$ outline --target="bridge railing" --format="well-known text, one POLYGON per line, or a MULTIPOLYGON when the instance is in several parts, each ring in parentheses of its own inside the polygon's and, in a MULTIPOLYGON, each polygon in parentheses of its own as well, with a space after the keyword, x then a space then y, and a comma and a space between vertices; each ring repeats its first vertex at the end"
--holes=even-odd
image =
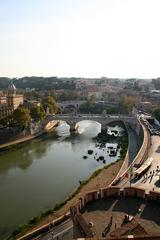
POLYGON ((128 115, 107 115, 91 114, 79 114, 75 115, 74 113, 74 115, 70 114, 72 115, 66 114, 58 114, 54 115, 49 116, 53 119, 69 118, 75 119, 78 118, 93 118, 91 119, 96 118, 111 118, 116 119, 114 118, 119 119, 135 119, 135 117, 128 115))

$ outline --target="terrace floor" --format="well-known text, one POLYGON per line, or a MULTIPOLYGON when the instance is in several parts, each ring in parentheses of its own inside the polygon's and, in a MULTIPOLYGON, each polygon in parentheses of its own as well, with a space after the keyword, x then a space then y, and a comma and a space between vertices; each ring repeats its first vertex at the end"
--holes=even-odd
MULTIPOLYGON (((153 202, 137 198, 120 196, 118 197, 113 197, 101 199, 96 200, 87 204, 83 209, 82 214, 87 223, 92 222, 93 224, 92 230, 95 237, 102 237, 102 233, 107 226, 110 222, 112 216, 112 223, 109 232, 104 236, 111 236, 111 234, 114 230, 114 234, 120 234, 120 232, 124 234, 125 231, 121 231, 123 227, 127 228, 127 224, 123 224, 125 215, 133 216, 132 225, 137 225, 138 227, 132 227, 128 225, 128 229, 134 228, 128 232, 134 235, 138 234, 143 235, 156 235, 160 236, 160 203, 153 202)), ((78 236, 73 236, 76 237, 78 236)))

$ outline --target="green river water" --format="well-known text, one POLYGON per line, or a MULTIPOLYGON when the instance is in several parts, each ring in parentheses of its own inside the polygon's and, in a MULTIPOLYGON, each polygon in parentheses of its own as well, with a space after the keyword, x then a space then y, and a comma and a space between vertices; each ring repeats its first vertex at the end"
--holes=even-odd
MULTIPOLYGON (((104 166, 102 161, 97 162, 92 155, 88 155, 88 159, 83 159, 83 156, 87 154, 88 149, 93 149, 97 156, 103 155, 107 164, 114 161, 118 158, 119 154, 115 157, 109 157, 107 150, 107 146, 116 146, 116 143, 106 143, 106 147, 104 150, 100 149, 96 146, 96 142, 93 138, 101 131, 101 126, 99 123, 88 121, 79 122, 79 133, 69 133, 69 126, 62 122, 62 124, 53 132, 47 135, 42 138, 33 140, 24 144, 16 149, 7 151, 0 153, 0 239, 2 239, 15 229, 19 224, 23 224, 29 219, 40 214, 66 198, 73 189, 79 185, 79 180, 84 180, 90 176, 95 170, 104 166)), ((121 130, 117 125, 115 128, 121 130)))

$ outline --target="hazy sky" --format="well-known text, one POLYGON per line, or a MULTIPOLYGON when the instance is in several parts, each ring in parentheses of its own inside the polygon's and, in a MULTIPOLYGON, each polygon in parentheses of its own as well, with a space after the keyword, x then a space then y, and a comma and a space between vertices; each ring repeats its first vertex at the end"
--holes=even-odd
POLYGON ((103 76, 110 77, 138 77, 143 78, 160 77, 160 0, 0 0, 0 76, 16 77, 27 76, 56 76, 99 77, 103 76))

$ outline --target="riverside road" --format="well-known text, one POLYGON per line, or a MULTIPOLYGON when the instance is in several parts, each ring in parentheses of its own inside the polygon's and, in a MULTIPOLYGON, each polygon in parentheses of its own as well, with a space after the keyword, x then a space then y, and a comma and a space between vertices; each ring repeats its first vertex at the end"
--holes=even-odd
MULTIPOLYGON (((160 168, 160 136, 151 136, 151 145, 149 151, 148 157, 152 157, 153 161, 151 166, 145 174, 140 179, 133 183, 131 185, 139 188, 145 189, 147 194, 150 190, 160 191, 160 182, 159 178, 160 168)), ((71 239, 73 231, 73 225, 71 224, 71 220, 68 220, 68 221, 54 229, 43 237, 44 236, 38 236, 41 238, 35 238, 38 239, 48 240, 52 240, 59 239, 57 240, 71 239)), ((132 151, 129 151, 129 155, 130 155, 128 164, 130 164, 135 156, 133 149, 130 150, 132 151)), ((123 186, 124 187, 129 186, 130 184, 130 180, 129 178, 123 186)), ((130 144, 128 145, 131 145, 132 134, 129 135, 129 140, 130 144)), ((136 146, 136 142, 134 145, 136 146)))
MULTIPOLYGON (((37 235, 35 239, 40 240, 61 240, 72 239, 73 237, 73 224, 71 220, 69 219, 58 226, 53 228, 47 232, 42 233, 41 235, 37 235)), ((129 138, 129 142, 132 144, 129 144, 129 161, 127 162, 126 169, 128 168, 128 164, 133 160, 139 149, 140 145, 139 139, 138 139, 136 134, 134 130, 127 124, 126 125, 128 130, 129 138)), ((29 239, 33 239, 34 238, 27 238, 29 239)))
POLYGON ((59 240, 72 239, 73 237, 73 223, 71 219, 69 219, 65 221, 61 224, 56 227, 52 228, 48 233, 42 234, 38 236, 35 238, 33 239, 38 240, 59 240))

